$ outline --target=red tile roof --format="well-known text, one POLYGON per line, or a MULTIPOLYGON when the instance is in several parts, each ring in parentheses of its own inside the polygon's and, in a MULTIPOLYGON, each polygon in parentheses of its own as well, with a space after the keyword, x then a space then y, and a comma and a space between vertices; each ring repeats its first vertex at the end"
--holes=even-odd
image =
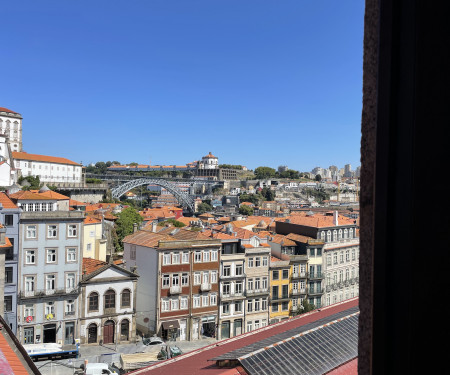
POLYGON ((8 109, 4 107, 0 107, 0 112, 5 112, 9 113, 18 114, 18 113, 8 109))
POLYGON ((4 192, 0 192, 0 202, 2 205, 4 209, 13 209, 18 208, 10 198, 4 192))
POLYGON ((107 263, 103 261, 90 258, 83 258, 82 263, 82 271, 83 275, 88 275, 94 272, 98 269, 103 267, 108 264, 109 263, 107 263))
POLYGON ((230 339, 223 340, 208 346, 165 361, 160 362, 150 367, 132 372, 132 374, 160 374, 207 375, 223 375, 227 369, 217 367, 210 359, 214 358, 237 349, 247 346, 275 335, 316 321, 348 309, 358 306, 358 297, 345 302, 323 308, 271 325, 259 329, 230 339))
POLYGON ((13 151, 12 154, 14 159, 23 160, 27 160, 45 162, 61 164, 66 164, 78 166, 82 166, 80 164, 72 161, 68 159, 60 157, 48 156, 45 155, 31 154, 24 152, 19 152, 13 151))

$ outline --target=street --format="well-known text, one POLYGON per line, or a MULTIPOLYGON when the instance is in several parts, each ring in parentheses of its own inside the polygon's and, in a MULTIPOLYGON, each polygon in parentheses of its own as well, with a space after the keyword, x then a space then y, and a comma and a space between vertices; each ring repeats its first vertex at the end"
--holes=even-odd
MULTIPOLYGON (((73 375, 77 371, 86 359, 89 362, 96 362, 113 363, 120 367, 120 353, 127 354, 152 351, 155 350, 155 346, 145 346, 140 340, 138 343, 118 345, 114 345, 92 346, 84 346, 80 347, 80 357, 76 359, 67 359, 51 361, 42 361, 34 362, 43 375, 73 375)), ((179 347, 184 354, 185 353, 207 346, 216 342, 215 338, 205 338, 205 339, 194 341, 189 341, 169 342, 179 347)))

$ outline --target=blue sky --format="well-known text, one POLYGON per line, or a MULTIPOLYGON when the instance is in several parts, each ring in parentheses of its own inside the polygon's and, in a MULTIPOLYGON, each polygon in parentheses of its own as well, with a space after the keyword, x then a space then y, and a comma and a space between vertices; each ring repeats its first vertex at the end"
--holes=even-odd
POLYGON ((360 127, 362 100, 363 1, 303 0, 160 0, 21 1, 3 2, 1 36, 2 41, 0 105, 23 114, 23 145, 26 152, 65 157, 84 164, 100 161, 117 160, 123 163, 182 164, 198 159, 210 151, 219 157, 219 163, 240 164, 250 167, 287 165, 302 172, 320 166, 352 164, 353 168, 360 164, 360 127))

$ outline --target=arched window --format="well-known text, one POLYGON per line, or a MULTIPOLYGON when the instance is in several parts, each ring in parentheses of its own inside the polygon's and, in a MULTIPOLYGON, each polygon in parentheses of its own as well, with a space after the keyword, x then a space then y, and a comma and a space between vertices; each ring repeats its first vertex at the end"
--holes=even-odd
POLYGON ((124 289, 121 294, 121 306, 122 308, 127 307, 131 307, 131 293, 129 289, 124 289))
POLYGON ((320 236, 320 237, 324 242, 325 240, 325 231, 321 231, 320 236))
POLYGON ((349 238, 353 238, 354 237, 353 234, 353 228, 350 228, 349 231, 349 238))
POLYGON ((337 230, 333 230, 333 241, 337 241, 337 230))
POLYGON ((91 323, 88 327, 88 342, 89 344, 93 343, 97 343, 97 337, 98 333, 97 326, 95 323, 91 323))
POLYGON ((338 239, 341 240, 342 238, 342 229, 339 229, 338 234, 338 239))
POLYGON ((99 309, 99 303, 98 296, 99 296, 97 292, 93 292, 89 295, 88 300, 89 300, 88 307, 88 311, 98 311, 99 309))
POLYGON ((115 291, 110 289, 111 290, 106 291, 104 295, 104 300, 105 304, 104 308, 107 309, 111 308, 115 308, 115 303, 116 295, 115 291))
POLYGON ((347 239, 348 237, 348 231, 345 227, 344 232, 344 239, 347 239))
POLYGON ((327 233, 327 242, 331 242, 331 232, 330 229, 327 233))
POLYGON ((130 340, 129 339, 129 322, 127 319, 123 319, 125 320, 122 320, 120 327, 121 340, 126 341, 130 340))

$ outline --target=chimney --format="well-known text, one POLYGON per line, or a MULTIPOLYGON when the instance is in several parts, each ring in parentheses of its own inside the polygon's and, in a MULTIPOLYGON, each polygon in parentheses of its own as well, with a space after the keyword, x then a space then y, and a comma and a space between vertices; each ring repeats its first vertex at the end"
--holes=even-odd
POLYGON ((333 216, 333 225, 337 226, 339 225, 338 222, 338 211, 336 211, 338 210, 334 211, 333 216))
POLYGON ((156 233, 157 225, 156 221, 153 221, 151 227, 151 231, 154 233, 156 233))
POLYGON ((138 225, 137 223, 133 223, 133 233, 135 233, 137 231, 138 225))

